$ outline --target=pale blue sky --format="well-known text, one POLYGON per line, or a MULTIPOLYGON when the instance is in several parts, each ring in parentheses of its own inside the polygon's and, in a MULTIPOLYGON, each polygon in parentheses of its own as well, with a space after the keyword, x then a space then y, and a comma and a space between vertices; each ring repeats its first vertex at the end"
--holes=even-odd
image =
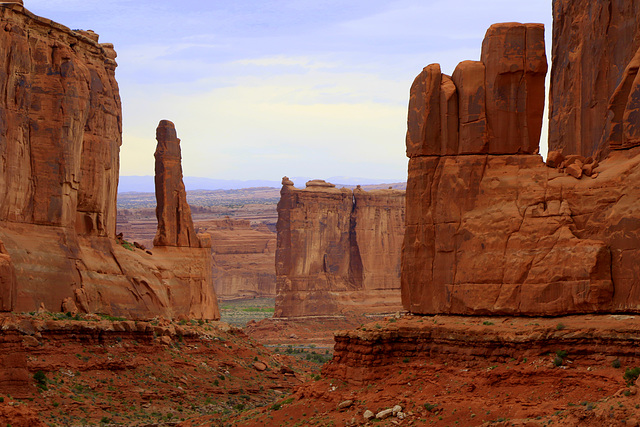
POLYGON ((439 61, 445 73, 451 73, 459 61, 479 58, 482 37, 491 23, 513 21, 546 23, 548 45, 551 33, 551 0, 441 0, 358 0, 212 1, 48 0, 25 0, 26 9, 70 27, 95 30, 103 42, 114 43, 118 56, 117 78, 120 86, 124 116, 123 145, 121 153, 121 175, 153 175, 155 128, 160 119, 174 120, 182 142, 184 175, 224 179, 278 179, 284 175, 323 178, 336 175, 405 180, 407 162, 404 151, 408 94, 412 79, 428 64, 439 61))

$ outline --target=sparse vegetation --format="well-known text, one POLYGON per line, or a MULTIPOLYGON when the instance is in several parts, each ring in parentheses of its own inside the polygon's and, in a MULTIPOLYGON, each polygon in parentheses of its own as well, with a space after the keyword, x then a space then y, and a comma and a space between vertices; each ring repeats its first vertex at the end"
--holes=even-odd
POLYGON ((432 412, 435 410, 438 405, 437 404, 425 403, 424 402, 423 406, 427 411, 432 412))
POLYGON ((33 375, 33 379, 35 380, 36 384, 37 387, 42 390, 48 390, 47 384, 47 380, 46 375, 43 371, 39 370, 33 375))
POLYGON ((635 382, 640 374, 640 367, 633 367, 635 368, 630 368, 626 369, 624 374, 623 376, 625 380, 628 384, 631 384, 635 382))

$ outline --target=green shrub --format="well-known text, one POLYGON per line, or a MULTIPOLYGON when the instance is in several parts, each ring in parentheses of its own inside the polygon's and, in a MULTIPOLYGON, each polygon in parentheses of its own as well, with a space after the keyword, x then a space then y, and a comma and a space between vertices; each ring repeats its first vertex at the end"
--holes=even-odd
POLYGON ((490 325, 494 325, 494 323, 490 321, 485 321, 484 320, 483 325, 489 326, 490 325))
POLYGON ((566 326, 562 323, 558 323, 556 326, 557 331, 558 330, 562 330, 565 329, 566 326))
POLYGON ((556 353, 557 356, 563 359, 567 358, 568 354, 568 352, 564 350, 557 350, 556 353))
POLYGON ((48 389, 47 384, 47 379, 45 374, 43 371, 39 370, 34 374, 33 379, 35 380, 37 387, 41 389, 42 390, 46 390, 48 389))
POLYGON ((436 404, 426 403, 423 406, 427 411, 432 412, 438 405, 436 404))
POLYGON ((626 383, 631 383, 635 382, 640 374, 640 370, 639 366, 634 368, 630 368, 626 369, 624 375, 624 379, 628 382, 626 383))
POLYGON ((556 356, 553 361, 553 364, 558 367, 563 365, 563 358, 556 356))
POLYGON ((612 363, 612 367, 617 369, 621 367, 621 363, 619 359, 615 359, 612 363))

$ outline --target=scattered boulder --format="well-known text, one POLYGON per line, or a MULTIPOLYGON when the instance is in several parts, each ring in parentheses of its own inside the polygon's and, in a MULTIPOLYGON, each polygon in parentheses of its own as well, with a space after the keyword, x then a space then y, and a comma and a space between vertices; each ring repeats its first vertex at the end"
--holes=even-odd
POLYGON ((582 168, 580 164, 578 163, 574 163, 569 165, 565 168, 566 173, 571 176, 572 176, 577 179, 580 179, 582 176, 582 168))
POLYGON ((345 400, 338 405, 338 409, 340 410, 348 408, 352 406, 353 402, 352 400, 345 400))
POLYGON ((375 414, 371 411, 370 410, 366 410, 363 415, 364 419, 368 421, 374 418, 375 418, 375 414))
POLYGON ((253 366, 257 371, 261 372, 266 370, 268 366, 265 363, 258 361, 254 363, 253 362, 253 366))
POLYGON ((564 157, 561 151, 557 150, 553 150, 548 152, 547 157, 546 164, 548 167, 555 168, 559 168, 563 162, 564 161, 564 157))
POLYGON ((387 409, 380 411, 376 414, 376 418, 379 419, 385 419, 393 415, 393 410, 394 409, 391 408, 387 409))

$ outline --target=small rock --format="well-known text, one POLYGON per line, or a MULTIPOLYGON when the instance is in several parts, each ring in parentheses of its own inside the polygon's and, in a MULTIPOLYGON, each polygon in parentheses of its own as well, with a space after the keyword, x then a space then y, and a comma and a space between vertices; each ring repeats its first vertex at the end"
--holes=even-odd
POLYGON ((566 167, 565 171, 568 175, 572 176, 577 179, 580 179, 582 176, 582 167, 577 164, 579 163, 574 163, 566 167))
POLYGON ((598 165, 598 163, 596 162, 594 163, 586 164, 582 166, 583 174, 590 177, 593 175, 594 171, 594 170, 598 165))
POLYGON ((24 345, 28 347, 37 347, 41 344, 40 343, 35 337, 26 335, 28 336, 23 336, 22 340, 24 345))
POLYGON ((392 409, 393 414, 394 416, 398 413, 402 411, 402 407, 399 405, 395 405, 392 409))
POLYGON ((280 368, 280 373, 285 374, 293 374, 295 373, 294 370, 287 366, 283 365, 280 368))
POLYGON ((363 415, 364 419, 368 421, 369 420, 373 419, 375 416, 375 415, 372 411, 368 410, 366 410, 363 415))
POLYGON ((564 157, 561 151, 549 151, 547 157, 546 165, 551 168, 555 168, 559 167, 564 160, 564 157))
POLYGON ((255 362, 253 365, 254 369, 261 372, 266 370, 267 369, 267 365, 265 363, 261 362, 255 362))
POLYGON ((352 400, 347 400, 342 402, 338 405, 338 409, 340 410, 348 408, 351 406, 352 406, 353 402, 352 400))
POLYGON ((172 341, 172 339, 168 336, 164 335, 159 338, 161 344, 166 345, 171 345, 172 341))
POLYGON ((403 412, 398 412, 396 415, 397 418, 401 420, 405 418, 406 418, 406 414, 403 412))
POLYGON ((75 302, 72 297, 68 297, 63 300, 61 308, 63 313, 71 313, 72 317, 78 314, 78 310, 77 306, 75 302))
POLYGON ((385 419, 392 415, 393 415, 393 409, 391 408, 380 411, 376 414, 376 418, 381 419, 385 419))

